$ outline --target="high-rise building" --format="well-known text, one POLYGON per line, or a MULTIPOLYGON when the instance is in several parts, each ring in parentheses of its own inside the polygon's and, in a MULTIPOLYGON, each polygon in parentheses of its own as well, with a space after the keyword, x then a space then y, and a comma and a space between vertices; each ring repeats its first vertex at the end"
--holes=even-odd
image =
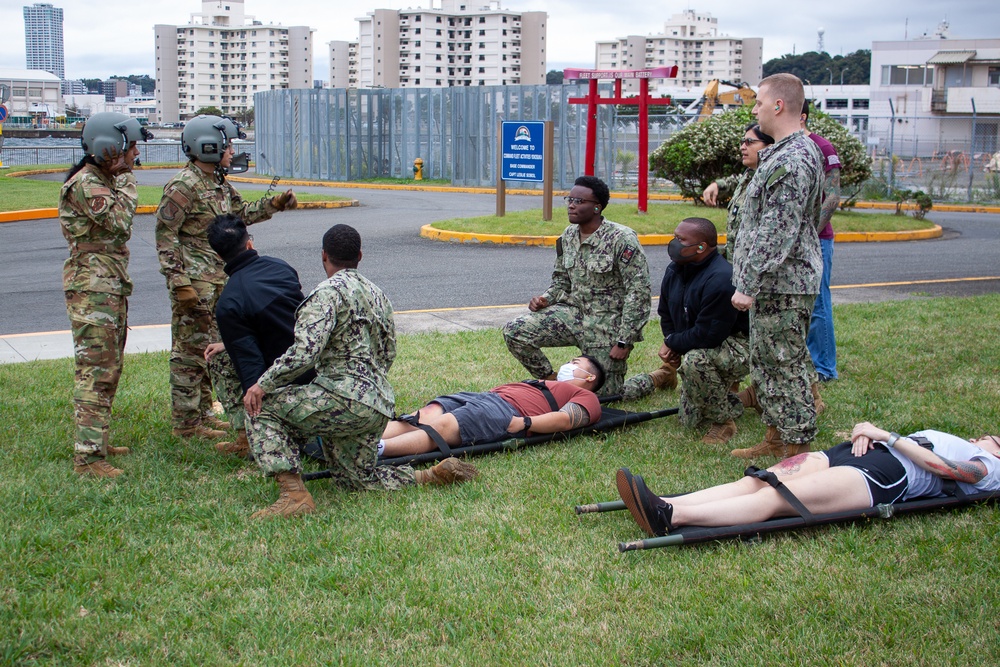
MULTIPOLYGON (((349 69, 358 87, 384 87, 389 88, 545 84, 547 12, 518 12, 501 9, 499 0, 492 0, 472 6, 465 0, 437 0, 438 8, 433 0, 429 9, 420 8, 401 10, 378 9, 359 19, 359 39, 353 61, 349 69)), ((331 42, 331 87, 335 79, 333 64, 349 46, 331 42)))
MULTIPOLYGON (((718 20, 709 14, 700 14, 691 9, 672 16, 665 24, 663 33, 646 36, 630 36, 596 43, 596 69, 640 69, 676 65, 679 69, 677 77, 668 83, 674 86, 701 88, 714 79, 756 85, 762 79, 763 53, 763 40, 759 38, 734 38, 718 33, 718 20)), ((637 92, 639 84, 634 80, 626 80, 623 87, 630 92, 637 92)))
POLYGON ((357 88, 357 62, 358 42, 338 41, 332 41, 328 43, 329 49, 329 88, 357 88))
POLYGON ((23 12, 25 29, 26 65, 29 70, 43 70, 56 75, 61 79, 65 79, 65 65, 63 35, 63 9, 47 3, 36 3, 31 6, 23 6, 23 12))
POLYGON ((192 14, 187 25, 154 25, 155 45, 156 96, 158 117, 163 122, 175 122, 193 117, 196 111, 205 107, 217 107, 225 114, 235 114, 253 106, 253 93, 281 88, 310 89, 313 81, 312 29, 306 26, 286 26, 264 23, 245 13, 244 0, 202 0, 202 13, 192 14))

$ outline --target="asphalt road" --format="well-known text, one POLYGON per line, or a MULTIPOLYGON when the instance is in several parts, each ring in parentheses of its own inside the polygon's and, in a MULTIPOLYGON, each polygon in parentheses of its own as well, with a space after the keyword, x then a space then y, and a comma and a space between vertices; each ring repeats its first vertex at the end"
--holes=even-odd
MULTIPOLYGON (((341 222, 357 227, 363 238, 363 260, 359 269, 387 292, 397 311, 523 304, 548 286, 554 255, 552 248, 441 243, 419 237, 420 226, 443 219, 493 213, 496 199, 491 195, 320 188, 295 188, 301 191, 325 192, 361 200, 361 207, 279 213, 270 221, 253 226, 255 245, 262 253, 280 257, 297 268, 306 291, 325 278, 320 261, 320 238, 329 226, 341 222)), ((929 217, 947 229, 943 240, 885 243, 841 243, 836 246, 833 277, 834 302, 885 300, 930 295, 964 295, 1000 291, 1000 279, 842 289, 845 285, 962 279, 1000 276, 1000 215, 932 212, 929 217)), ((56 219, 0 224, 0 335, 68 329, 61 285, 61 270, 68 251, 56 219)), ((169 302, 155 252, 153 215, 139 215, 135 220, 131 248, 130 272, 136 289, 130 301, 129 323, 133 326, 169 323, 169 302)), ((655 295, 668 259, 665 246, 647 248, 655 295)), ((508 196, 507 210, 540 208, 539 197, 508 196)), ((138 171, 141 184, 164 184, 173 171, 138 171)), ((237 184, 241 190, 265 189, 266 185, 237 184)), ((611 220, 619 203, 613 199, 607 215, 611 220)), ((562 213, 561 206, 553 206, 557 216, 562 213)))

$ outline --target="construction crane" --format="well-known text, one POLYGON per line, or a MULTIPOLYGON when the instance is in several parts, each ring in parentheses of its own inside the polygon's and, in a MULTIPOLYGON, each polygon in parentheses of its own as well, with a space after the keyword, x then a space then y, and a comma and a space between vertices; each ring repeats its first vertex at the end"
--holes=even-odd
POLYGON ((685 109, 685 114, 693 116, 698 123, 709 119, 718 105, 728 106, 743 105, 753 106, 757 95, 747 83, 736 84, 731 82, 714 79, 708 83, 701 98, 685 109), (734 89, 719 93, 720 84, 734 89))

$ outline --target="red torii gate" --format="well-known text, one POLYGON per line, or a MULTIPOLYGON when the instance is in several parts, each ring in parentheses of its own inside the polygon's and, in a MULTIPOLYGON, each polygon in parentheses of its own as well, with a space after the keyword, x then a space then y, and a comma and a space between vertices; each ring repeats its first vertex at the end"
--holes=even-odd
POLYGON ((650 104, 672 104, 671 98, 649 98, 649 80, 653 78, 676 78, 678 71, 677 65, 638 70, 598 70, 566 69, 563 73, 564 79, 580 79, 589 80, 589 89, 587 97, 570 97, 567 102, 575 104, 587 104, 587 128, 585 170, 585 175, 594 175, 596 158, 597 104, 610 104, 639 106, 639 132, 638 183, 639 199, 638 210, 642 213, 647 212, 648 174, 648 108, 650 104), (638 98, 622 98, 621 84, 623 79, 640 79, 640 93, 638 98), (601 98, 598 94, 598 83, 599 79, 614 79, 614 95, 609 98, 601 98))

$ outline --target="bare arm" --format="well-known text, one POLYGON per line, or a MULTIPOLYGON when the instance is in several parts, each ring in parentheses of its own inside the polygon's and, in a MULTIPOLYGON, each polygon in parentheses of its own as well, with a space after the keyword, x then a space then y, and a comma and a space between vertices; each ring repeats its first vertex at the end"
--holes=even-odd
MULTIPOLYGON (((555 433, 570 430, 588 425, 590 421, 589 415, 585 408, 576 403, 570 402, 558 411, 547 413, 531 418, 531 433, 555 433)), ((508 432, 516 433, 524 430, 524 417, 514 416, 511 421, 508 432)))
MULTIPOLYGON (((984 478, 988 471, 982 462, 973 460, 965 461, 953 461, 943 457, 905 437, 900 437, 892 446, 919 467, 942 478, 975 485, 984 478)), ((887 442, 891 436, 890 432, 881 429, 867 422, 856 425, 852 433, 853 453, 859 457, 871 448, 873 441, 887 442)))

